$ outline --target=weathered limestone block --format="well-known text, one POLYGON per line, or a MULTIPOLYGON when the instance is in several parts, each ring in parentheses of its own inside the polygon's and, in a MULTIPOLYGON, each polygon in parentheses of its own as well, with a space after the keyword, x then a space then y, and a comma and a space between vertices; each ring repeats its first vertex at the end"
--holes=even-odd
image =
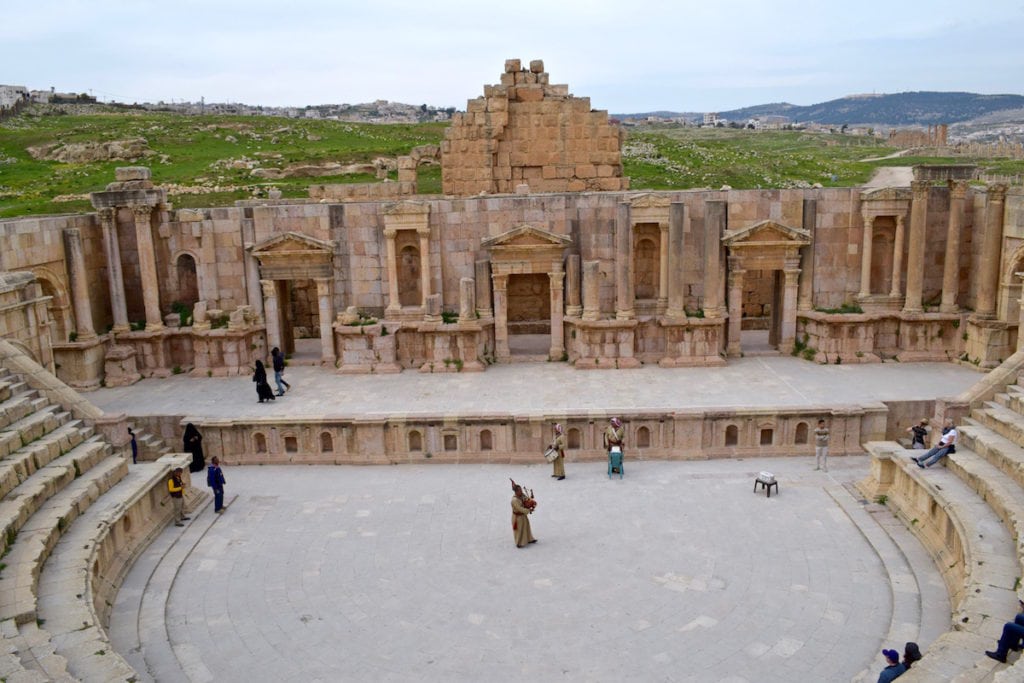
POLYGON ((142 378, 138 371, 135 358, 136 353, 133 347, 129 345, 112 345, 107 348, 104 362, 105 378, 105 386, 110 387, 126 386, 133 384, 142 378))

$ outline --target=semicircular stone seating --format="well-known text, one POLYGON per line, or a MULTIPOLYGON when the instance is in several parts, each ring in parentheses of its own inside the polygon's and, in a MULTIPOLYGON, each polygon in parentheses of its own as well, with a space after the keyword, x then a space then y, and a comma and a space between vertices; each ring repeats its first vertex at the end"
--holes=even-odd
POLYGON ((131 465, 125 441, 115 447, 109 434, 127 430, 123 417, 111 420, 6 341, 0 340, 0 607, 0 681, 135 681, 138 675, 110 645, 103 625, 121 579, 136 556, 171 517, 164 484, 172 468, 188 463, 188 454, 169 454, 153 462, 131 465))
POLYGON ((1024 681, 1024 656, 1004 665, 987 658, 983 651, 994 649, 1004 622, 1012 620, 1018 608, 1018 593, 1024 573, 1024 388, 1017 383, 1024 366, 1024 354, 1016 354, 963 395, 948 402, 970 411, 958 424, 959 438, 956 452, 943 460, 945 467, 918 468, 911 458, 922 453, 905 449, 895 442, 873 442, 865 445, 872 458, 871 475, 858 486, 870 499, 883 500, 929 550, 947 585, 953 610, 950 629, 927 648, 921 661, 899 679, 903 681, 990 681, 1005 683, 1024 681))

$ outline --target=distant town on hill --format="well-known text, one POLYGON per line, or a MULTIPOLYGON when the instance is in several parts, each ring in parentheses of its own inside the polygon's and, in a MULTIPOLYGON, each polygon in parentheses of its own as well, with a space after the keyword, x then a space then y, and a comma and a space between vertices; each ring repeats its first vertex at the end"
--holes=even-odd
MULTIPOLYGON (((876 94, 854 95, 808 106, 801 106, 783 102, 757 105, 728 111, 713 112, 716 120, 744 123, 752 119, 777 118, 794 123, 813 123, 838 126, 847 125, 910 126, 942 123, 953 124, 993 115, 997 112, 1006 112, 1009 118, 1024 120, 1024 96, 1008 94, 988 95, 964 92, 943 92, 922 91, 891 94, 876 94)), ((707 112, 685 112, 658 111, 632 114, 613 114, 615 118, 625 121, 651 119, 681 120, 696 123, 704 122, 707 112)))

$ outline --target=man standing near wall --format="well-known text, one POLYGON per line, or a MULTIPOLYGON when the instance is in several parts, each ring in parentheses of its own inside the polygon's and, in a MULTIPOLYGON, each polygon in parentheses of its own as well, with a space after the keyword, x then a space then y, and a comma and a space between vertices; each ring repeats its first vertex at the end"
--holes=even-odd
POLYGON ((172 501, 175 526, 181 527, 184 526, 183 522, 191 518, 184 516, 184 502, 183 497, 184 485, 182 479, 183 470, 180 466, 173 470, 167 482, 168 490, 172 501))

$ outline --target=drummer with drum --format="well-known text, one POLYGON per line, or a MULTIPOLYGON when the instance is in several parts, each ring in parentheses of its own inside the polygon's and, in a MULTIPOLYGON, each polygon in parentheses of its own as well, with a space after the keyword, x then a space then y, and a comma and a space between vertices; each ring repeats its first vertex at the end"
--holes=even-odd
POLYGON ((565 476, 564 461, 565 457, 566 439, 563 424, 554 424, 554 437, 551 444, 545 453, 546 459, 553 464, 553 472, 551 476, 559 480, 564 480, 565 476))

